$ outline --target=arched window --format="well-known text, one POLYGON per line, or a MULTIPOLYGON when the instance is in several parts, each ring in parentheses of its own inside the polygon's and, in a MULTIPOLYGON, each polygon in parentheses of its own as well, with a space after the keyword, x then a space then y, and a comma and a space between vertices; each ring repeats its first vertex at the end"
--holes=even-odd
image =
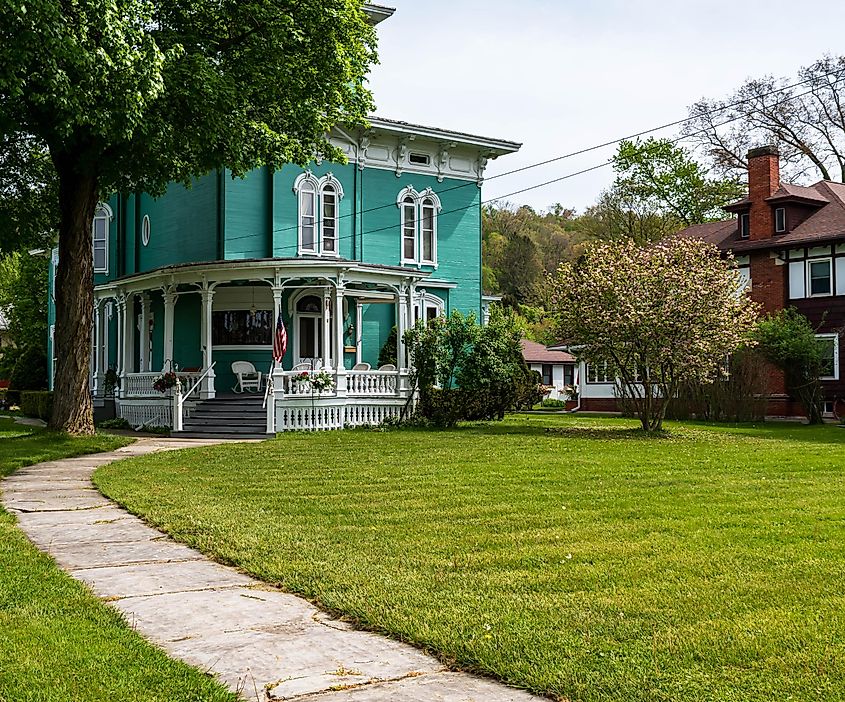
POLYGON ((410 186, 400 192, 397 203, 400 209, 402 234, 401 259, 402 263, 411 263, 419 265, 437 265, 437 215, 441 208, 440 200, 430 188, 420 193, 410 186))
POLYGON ((431 197, 422 198, 421 207, 420 235, 421 241, 421 262, 433 264, 436 263, 436 214, 437 210, 434 201, 431 197))
POLYGON ((408 195, 403 199, 402 206, 402 258, 403 262, 416 262, 417 258, 416 239, 416 202, 414 197, 408 195))
POLYGON ((320 298, 314 295, 310 295, 300 298, 296 305, 296 310, 299 312, 320 314, 322 310, 322 307, 320 298))
POLYGON ((108 205, 104 204, 100 204, 95 211, 95 215, 92 225, 92 238, 93 254, 94 272, 107 274, 109 269, 109 222, 112 217, 112 212, 108 205))
POLYGON ((316 218, 316 186, 310 180, 306 180, 302 184, 299 191, 299 251, 314 253, 317 249, 317 241, 315 224, 316 218))
POLYGON ((144 215, 142 222, 142 226, 141 237, 142 243, 145 247, 149 245, 151 232, 151 225, 149 215, 144 215))
POLYGON ((333 256, 338 256, 339 222, 339 204, 343 197, 343 190, 339 181, 330 173, 318 179, 309 170, 296 179, 293 190, 298 194, 298 253, 303 254, 311 254, 333 256))
POLYGON ((323 252, 333 254, 337 252, 337 220, 338 198, 337 192, 335 186, 329 182, 323 185, 322 192, 321 247, 323 252))

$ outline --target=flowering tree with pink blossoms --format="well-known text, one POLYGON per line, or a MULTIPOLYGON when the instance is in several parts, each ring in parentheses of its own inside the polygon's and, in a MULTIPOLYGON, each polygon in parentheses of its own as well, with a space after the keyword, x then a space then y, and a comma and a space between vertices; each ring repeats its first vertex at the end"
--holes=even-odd
POLYGON ((670 239, 642 248, 630 241, 593 244, 577 262, 562 264, 551 280, 554 312, 562 337, 569 340, 578 357, 590 364, 608 364, 610 375, 616 374, 619 393, 630 401, 646 432, 661 431, 668 403, 676 396, 681 382, 708 383, 718 379, 727 357, 741 346, 752 344, 751 332, 760 310, 742 290, 739 275, 731 258, 724 258, 714 246, 692 239, 670 239))

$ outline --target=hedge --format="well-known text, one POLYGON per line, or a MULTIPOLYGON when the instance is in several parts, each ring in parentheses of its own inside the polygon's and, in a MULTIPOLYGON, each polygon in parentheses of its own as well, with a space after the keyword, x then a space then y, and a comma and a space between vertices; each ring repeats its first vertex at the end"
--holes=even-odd
POLYGON ((21 412, 24 416, 41 419, 45 421, 49 420, 52 411, 53 395, 52 391, 20 391, 20 408, 21 412))

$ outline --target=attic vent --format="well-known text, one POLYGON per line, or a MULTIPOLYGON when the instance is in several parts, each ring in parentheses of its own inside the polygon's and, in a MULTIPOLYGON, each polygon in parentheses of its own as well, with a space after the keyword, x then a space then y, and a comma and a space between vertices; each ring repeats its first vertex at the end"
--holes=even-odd
POLYGON ((409 156, 409 162, 415 165, 426 166, 430 165, 431 158, 428 154, 416 153, 411 152, 409 156))

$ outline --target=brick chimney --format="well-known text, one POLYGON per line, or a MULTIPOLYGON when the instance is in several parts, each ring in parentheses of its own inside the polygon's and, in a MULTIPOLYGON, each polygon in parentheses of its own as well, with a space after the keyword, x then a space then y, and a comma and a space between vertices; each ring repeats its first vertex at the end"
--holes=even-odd
POLYGON ((770 239, 774 233, 774 218, 772 206, 764 200, 775 193, 780 187, 779 165, 779 152, 775 146, 764 146, 749 150, 747 155, 748 169, 749 196, 751 203, 749 214, 749 239, 753 240, 770 239))

